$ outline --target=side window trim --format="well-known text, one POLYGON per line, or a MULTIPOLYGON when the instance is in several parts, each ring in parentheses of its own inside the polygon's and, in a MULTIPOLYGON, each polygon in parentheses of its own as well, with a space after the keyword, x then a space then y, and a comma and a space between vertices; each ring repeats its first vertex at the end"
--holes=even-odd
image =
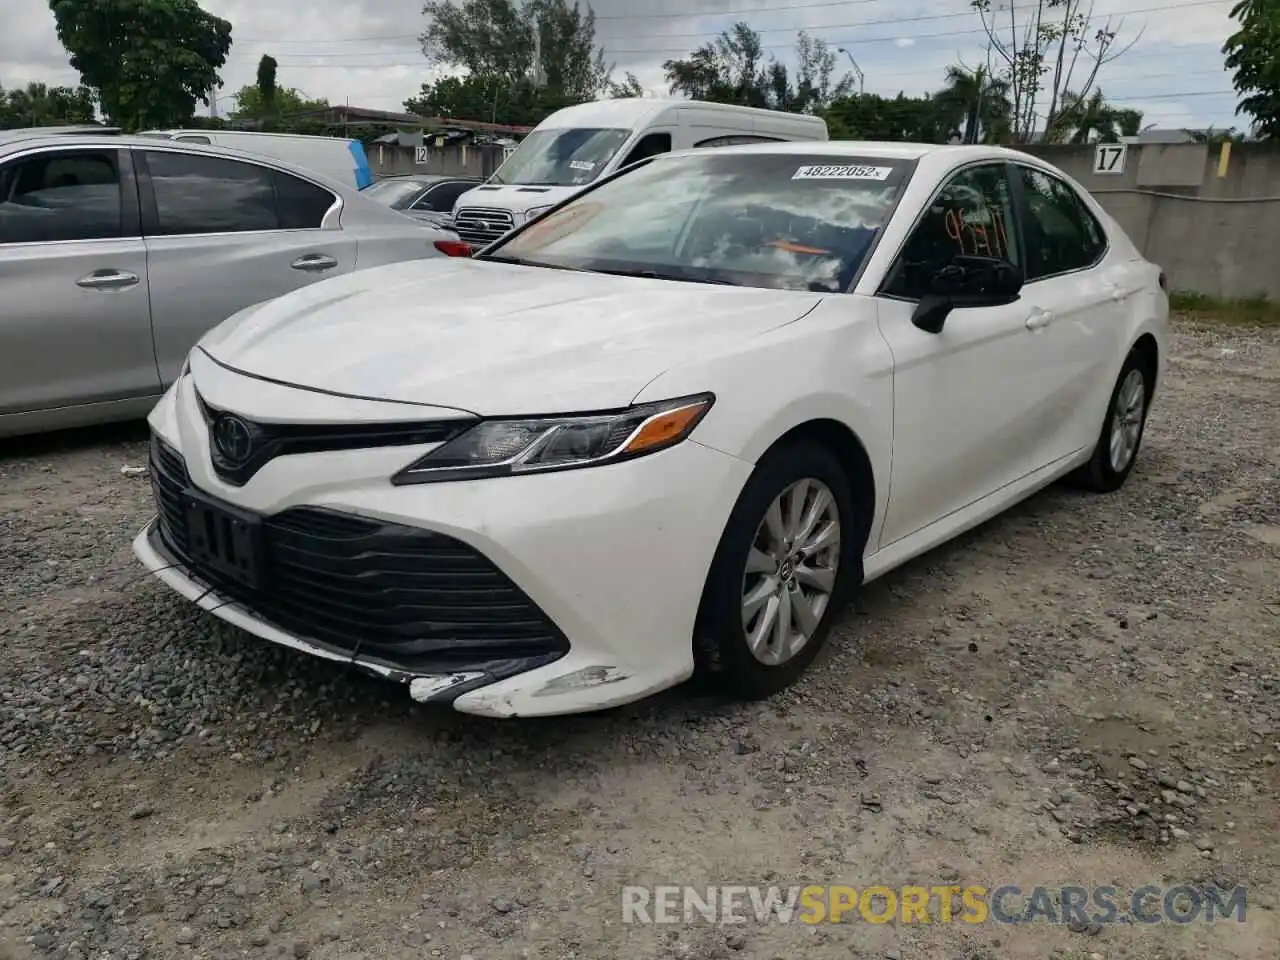
POLYGON ((74 145, 42 146, 27 150, 7 158, 1 166, 8 168, 45 154, 72 154, 97 153, 115 156, 121 215, 121 232, 119 237, 58 240, 21 241, 2 245, 6 248, 14 248, 60 244, 100 243, 112 240, 135 240, 141 238, 140 208, 137 181, 130 150, 125 148, 75 144, 74 145))
MULTIPOLYGON (((1105 259, 1111 248, 1111 237, 1103 225, 1094 215, 1079 195, 1077 190, 1059 176, 1040 167, 1020 161, 1010 161, 1010 177, 1014 191, 1015 203, 1021 218, 1029 221, 1032 215, 1022 174, 1023 170, 1037 173, 1058 184, 1067 191, 1083 229, 1083 218, 1087 217, 1093 220, 1104 242, 1093 260, 1082 266, 1034 277, 1027 277, 1024 283, 1029 284, 1062 277, 1092 269, 1105 259)), ((1024 251, 1024 264, 1030 266, 1029 251, 1024 251)), ((1019 242, 1024 243, 1021 231, 1019 242)))
MULTIPOLYGON (((988 158, 963 163, 948 171, 915 216, 910 228, 905 233, 873 296, 908 303, 918 303, 920 298, 911 298, 889 293, 886 289, 909 241, 923 222, 926 214, 933 203, 955 178, 968 171, 988 166, 1002 168, 1009 187, 1012 206, 1012 222, 1008 226, 1014 233, 1021 264, 1027 263, 1022 226, 1023 209, 1019 202, 1021 184, 1017 179, 1011 162, 994 158, 988 158)), ((874 251, 874 247, 867 254, 868 261, 874 251)))

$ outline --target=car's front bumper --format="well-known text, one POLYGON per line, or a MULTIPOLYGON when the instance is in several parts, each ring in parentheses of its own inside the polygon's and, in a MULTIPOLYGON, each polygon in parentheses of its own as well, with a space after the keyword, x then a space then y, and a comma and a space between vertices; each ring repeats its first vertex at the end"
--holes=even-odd
POLYGON ((195 573, 159 536, 155 520, 134 539, 135 555, 164 583, 216 616, 263 639, 407 684, 416 701, 450 702, 461 712, 500 717, 554 715, 606 708, 633 701, 690 677, 694 622, 706 575, 729 512, 749 474, 751 465, 691 441, 649 457, 617 465, 539 475, 396 487, 388 481, 394 469, 416 459, 410 448, 294 455, 273 460, 241 489, 220 482, 209 461, 207 429, 183 380, 154 410, 150 420, 155 435, 183 455, 190 484, 208 495, 267 516, 305 506, 436 533, 466 545, 494 565, 560 631, 567 650, 519 664, 506 661, 496 672, 484 657, 453 656, 450 668, 423 670, 396 658, 339 648, 286 627, 195 573))

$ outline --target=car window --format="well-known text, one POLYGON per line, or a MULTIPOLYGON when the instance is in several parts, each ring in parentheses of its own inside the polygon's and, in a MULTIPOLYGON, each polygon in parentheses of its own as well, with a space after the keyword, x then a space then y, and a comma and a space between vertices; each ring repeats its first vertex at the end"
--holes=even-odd
POLYGON ((305 180, 279 171, 272 171, 274 176, 280 229, 317 229, 321 227, 325 216, 336 200, 336 196, 329 191, 305 180))
POLYGON ((672 139, 670 133, 652 133, 643 137, 630 152, 618 168, 622 168, 659 154, 670 152, 672 148, 672 139))
POLYGON ((741 144, 773 142, 780 142, 778 138, 756 135, 730 135, 710 138, 694 144, 694 148, 711 148, 741 144))
POLYGON ((69 151, 42 153, 0 168, 0 243, 50 242, 118 238, 123 234, 123 215, 117 151, 69 151))
POLYGON ((847 290, 892 211, 913 167, 905 161, 895 159, 777 153, 755 154, 705 150, 682 156, 661 157, 575 197, 487 253, 487 257, 600 272, 742 286, 835 293, 847 290))
POLYGON ((1099 260, 1106 248, 1105 235, 1096 220, 1066 183, 1042 171, 1019 165, 1018 169, 1027 202, 1028 216, 1025 233, 1028 256, 1027 280, 1033 280, 1086 268, 1099 260))
POLYGON ((301 179, 257 164, 221 158, 163 151, 147 151, 147 163, 156 203, 156 235, 184 235, 290 229, 319 228, 336 198, 331 192, 301 179))
POLYGON ((156 203, 157 233, 161 235, 181 235, 270 230, 278 227, 273 181, 270 169, 239 161, 175 152, 147 151, 147 163, 156 203))
POLYGON ((936 273, 956 256, 979 256, 1002 258, 1018 267, 1020 260, 1014 225, 1012 193, 1005 163, 992 163, 967 168, 952 176, 934 196, 905 243, 882 288, 885 295, 918 300, 929 292, 936 273))
POLYGON ((413 204, 412 209, 434 211, 448 213, 452 211, 458 197, 463 193, 478 186, 478 182, 462 181, 445 181, 432 186, 423 197, 413 204))

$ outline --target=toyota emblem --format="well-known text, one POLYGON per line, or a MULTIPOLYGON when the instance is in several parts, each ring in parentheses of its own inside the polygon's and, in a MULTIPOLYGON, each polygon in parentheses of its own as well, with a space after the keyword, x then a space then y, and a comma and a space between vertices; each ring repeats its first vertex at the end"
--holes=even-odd
POLYGON ((212 437, 215 450, 230 466, 241 466, 249 460, 253 452, 253 434, 248 424, 238 417, 230 414, 220 414, 212 426, 212 437))

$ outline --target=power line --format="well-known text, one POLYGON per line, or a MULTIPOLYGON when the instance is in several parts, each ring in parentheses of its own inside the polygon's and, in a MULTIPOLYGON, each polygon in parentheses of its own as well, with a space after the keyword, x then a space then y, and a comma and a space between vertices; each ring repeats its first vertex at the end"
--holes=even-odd
MULTIPOLYGON (((822 0, 816 3, 765 5, 726 12, 725 16, 736 16, 744 19, 754 14, 770 12, 789 12, 834 7, 847 7, 869 3, 882 2, 882 0, 822 0)), ((394 34, 327 40, 288 40, 245 38, 240 42, 273 44, 387 42, 397 40, 418 40, 418 34, 394 34)), ((1093 14, 1093 19, 1103 19, 1141 13, 1234 3, 1236 0, 1188 0, 1149 9, 1093 14)), ((596 23, 623 20, 706 19, 707 13, 694 15, 671 12, 661 13, 610 15, 595 15, 596 23)), ((974 16, 973 10, 956 13, 882 21, 892 23, 966 16, 974 16)), ((1038 10, 1038 4, 1013 4, 1013 10, 1038 10)), ((666 36, 682 36, 715 35, 718 31, 707 34, 669 34, 666 36)), ((769 28, 769 30, 796 30, 801 28, 769 28)), ((825 29, 824 25, 816 25, 810 29, 825 29)), ((998 10, 1002 14, 1008 11, 1008 7, 998 10)))
MULTIPOLYGON (((966 36, 988 36, 987 30, 980 27, 974 29, 945 31, 909 36, 860 38, 856 40, 840 41, 840 45, 864 47, 876 43, 898 43, 903 40, 919 41, 966 36)), ((930 15, 917 18, 900 18, 895 20, 865 21, 823 25, 807 28, 813 30, 850 29, 878 25, 887 25, 933 19, 948 15, 930 15)), ((389 50, 385 51, 359 51, 348 53, 302 53, 282 54, 282 56, 332 59, 342 57, 399 56, 407 54, 408 50, 389 50)), ((679 47, 605 48, 607 55, 614 56, 621 54, 650 54, 654 55, 690 53, 687 43, 679 47)), ((1192 4, 1165 4, 1135 10, 1130 13, 1150 13, 1184 8, 1192 4)), ((792 43, 762 44, 764 50, 792 50, 796 46, 792 43)), ((390 66, 413 65, 421 63, 420 58, 412 63, 378 62, 367 64, 371 66, 390 66)), ((1199 5, 1226 3, 1231 0, 1194 0, 1199 5)), ((670 34, 652 35, 646 39, 660 40, 675 36, 670 34)), ((770 28, 775 31, 798 32, 798 28, 770 28)), ((282 67, 295 65, 281 61, 282 67)), ((251 51, 240 56, 255 56, 251 51)))

